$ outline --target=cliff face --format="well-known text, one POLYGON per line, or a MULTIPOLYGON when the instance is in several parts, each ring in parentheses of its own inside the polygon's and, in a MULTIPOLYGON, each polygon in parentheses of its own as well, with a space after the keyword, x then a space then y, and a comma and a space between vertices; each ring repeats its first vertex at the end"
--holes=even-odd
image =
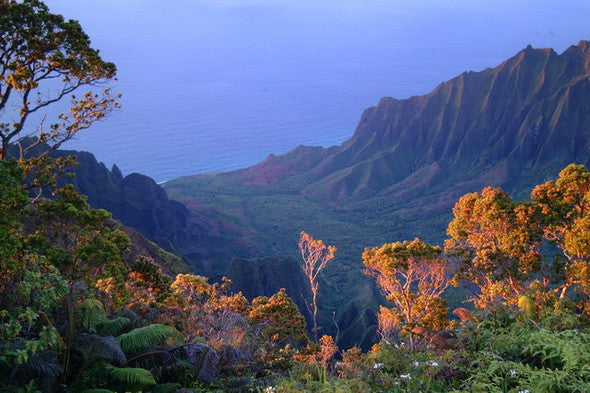
POLYGON ((311 198, 333 201, 351 198, 355 200, 392 193, 388 188, 408 178, 421 169, 430 168, 436 175, 438 181, 476 179, 483 174, 498 171, 495 182, 510 185, 517 184, 523 178, 542 171, 542 176, 570 162, 589 163, 590 127, 588 116, 590 105, 590 45, 586 40, 558 55, 551 49, 534 49, 530 46, 497 67, 479 72, 468 72, 440 85, 429 94, 404 100, 385 98, 377 106, 366 110, 354 135, 340 149, 314 168, 312 183, 301 191, 311 198))
MULTIPOLYGON (((223 215, 215 210, 194 205, 188 207, 179 202, 169 199, 164 190, 150 177, 135 173, 124 177, 115 165, 110 171, 89 152, 59 150, 53 153, 55 156, 74 155, 80 164, 70 171, 76 175, 70 180, 81 193, 87 196, 90 204, 96 208, 102 208, 112 213, 113 217, 125 225, 134 229, 165 250, 182 256, 198 273, 210 276, 222 273, 231 259, 235 257, 248 257, 254 254, 256 241, 251 233, 228 221, 223 219, 223 215)), ((130 235, 138 235, 130 231, 130 235)))
POLYGON ((339 247, 339 255, 325 275, 326 306, 336 309, 342 318, 341 326, 357 326, 345 332, 347 344, 362 343, 372 316, 364 313, 368 304, 374 304, 377 296, 372 283, 361 275, 360 255, 364 247, 418 237, 430 242, 442 243, 453 205, 462 194, 479 190, 488 185, 503 187, 518 198, 526 198, 534 185, 556 176, 558 171, 571 162, 590 165, 590 42, 583 41, 559 54, 550 49, 526 48, 496 67, 477 72, 466 72, 440 85, 428 94, 402 100, 383 98, 377 106, 365 110, 354 135, 340 146, 328 148, 301 146, 282 156, 272 155, 257 165, 233 172, 198 175, 174 180, 164 186, 170 196, 187 204, 197 201, 202 206, 224 209, 235 221, 261 234, 266 255, 296 255, 297 234, 302 230, 339 247))

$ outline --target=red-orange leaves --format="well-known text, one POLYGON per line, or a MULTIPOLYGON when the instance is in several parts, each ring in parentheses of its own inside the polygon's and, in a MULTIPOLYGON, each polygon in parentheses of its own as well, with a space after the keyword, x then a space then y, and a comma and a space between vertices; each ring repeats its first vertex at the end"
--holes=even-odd
MULTIPOLYGON (((455 283, 464 278, 479 286, 481 293, 477 298, 473 299, 478 307, 484 308, 499 301, 514 305, 530 284, 534 273, 540 273, 544 278, 541 264, 543 257, 540 249, 543 231, 540 223, 538 207, 529 203, 515 203, 508 194, 498 188, 487 187, 480 193, 467 194, 460 199, 453 209, 454 217, 446 232, 452 237, 446 241, 446 253, 458 259, 458 269, 455 279, 455 283)), ((544 280, 546 286, 548 281, 544 280)))
POLYGON ((386 244, 379 248, 365 249, 363 256, 363 262, 368 268, 365 272, 375 278, 387 297, 393 304, 392 308, 381 307, 379 318, 380 331, 383 336, 390 336, 398 332, 408 333, 411 349, 418 343, 413 332, 416 328, 437 329, 444 327, 446 319, 446 304, 440 297, 448 285, 448 276, 449 268, 447 260, 442 256, 442 252, 440 247, 429 245, 417 239, 408 241, 386 244))

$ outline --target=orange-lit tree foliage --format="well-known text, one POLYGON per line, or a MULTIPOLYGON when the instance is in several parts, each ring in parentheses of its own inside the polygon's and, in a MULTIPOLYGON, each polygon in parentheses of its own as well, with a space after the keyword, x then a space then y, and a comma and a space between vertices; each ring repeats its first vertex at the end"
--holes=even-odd
POLYGON ((209 284, 207 278, 190 274, 179 274, 170 287, 176 297, 176 302, 187 314, 187 325, 186 332, 189 339, 202 338, 210 345, 217 348, 227 345, 242 346, 249 330, 248 319, 249 303, 241 292, 229 296, 227 292, 232 282, 224 277, 221 283, 209 284))
POLYGON ((590 294, 590 174, 584 166, 571 164, 560 172, 557 180, 544 183, 535 187, 531 194, 532 200, 541 210, 544 236, 561 250, 564 258, 560 261, 555 261, 555 265, 562 268, 562 282, 556 289, 560 298, 564 298, 569 288, 577 285, 586 295, 590 294))
POLYGON ((311 304, 312 308, 313 334, 317 342, 319 328, 317 323, 318 307, 317 299, 318 295, 318 275, 322 271, 329 261, 333 259, 337 250, 336 246, 326 246, 322 240, 317 240, 302 230, 298 244, 302 259, 304 263, 302 268, 310 284, 312 295, 312 300, 311 304))
POLYGON ((318 371, 323 373, 327 372, 330 361, 334 359, 334 356, 338 353, 339 349, 335 343, 333 337, 329 335, 322 335, 317 342, 309 342, 306 347, 300 349, 294 356, 294 360, 298 362, 321 367, 318 371))
POLYGON ((264 296, 253 299, 249 315, 251 322, 259 327, 259 336, 263 341, 275 347, 284 347, 287 345, 298 346, 305 345, 308 341, 306 334, 306 324, 304 319, 295 303, 286 293, 284 289, 281 290, 269 298, 264 296))
POLYGON ((151 258, 140 256, 132 266, 126 284, 126 288, 129 293, 131 303, 141 303, 158 305, 168 300, 172 295, 171 285, 172 279, 163 273, 161 267, 154 262, 151 258))
POLYGON ((415 240, 385 244, 380 247, 365 250, 362 257, 366 268, 366 273, 376 278, 377 282, 386 295, 387 299, 394 304, 390 309, 382 306, 379 315, 380 334, 387 337, 400 332, 408 335, 410 346, 413 350, 417 344, 416 335, 425 329, 440 329, 446 325, 447 308, 446 303, 440 296, 448 286, 449 265, 447 261, 442 255, 441 247, 428 245, 416 238, 415 240))
POLYGON ((115 64, 102 61, 98 51, 92 48, 89 38, 83 31, 78 22, 73 20, 65 21, 63 16, 50 13, 47 6, 38 0, 26 0, 21 2, 0 0, 0 86, 0 141, 0 160, 5 159, 9 145, 18 141, 24 135, 36 137, 31 145, 20 147, 21 158, 31 148, 45 144, 50 150, 57 148, 64 142, 74 137, 78 131, 88 128, 118 106, 108 87, 101 92, 86 92, 80 98, 72 95, 81 88, 102 86, 117 75, 115 64), (55 122, 44 126, 43 122, 30 129, 26 129, 27 120, 39 115, 45 108, 63 99, 72 99, 69 113, 60 114, 55 122))
POLYGON ((446 253, 457 258, 458 268, 454 280, 456 285, 461 280, 467 280, 477 285, 480 292, 473 300, 477 308, 490 308, 502 303, 513 306, 517 305, 520 297, 530 295, 531 287, 542 292, 550 285, 549 272, 542 262, 544 257, 541 251, 543 229, 539 223, 538 210, 532 203, 516 203, 500 188, 487 187, 480 193, 471 193, 464 196, 458 201, 453 210, 454 218, 448 227, 447 234, 452 237, 446 241, 446 253))

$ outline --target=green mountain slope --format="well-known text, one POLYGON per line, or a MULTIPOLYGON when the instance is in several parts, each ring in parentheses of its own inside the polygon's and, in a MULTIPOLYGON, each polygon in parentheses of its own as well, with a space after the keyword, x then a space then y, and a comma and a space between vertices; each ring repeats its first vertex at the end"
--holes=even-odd
POLYGON ((403 100, 383 98, 378 105, 365 111, 354 135, 340 146, 326 148, 301 146, 282 156, 271 155, 261 163, 238 171, 190 176, 171 181, 164 185, 170 198, 223 211, 240 226, 258 234, 264 240, 260 255, 295 256, 298 233, 303 230, 339 248, 338 258, 326 269, 320 291, 323 295, 323 326, 330 326, 331 309, 338 311, 341 326, 351 326, 344 341, 348 344, 365 341, 370 320, 365 311, 379 297, 370 281, 362 275, 360 257, 363 248, 391 241, 419 237, 428 242, 442 243, 452 207, 460 196, 490 185, 503 187, 518 198, 525 198, 532 186, 557 175, 558 171, 571 162, 590 165, 590 42, 583 41, 558 55, 551 49, 534 49, 530 46, 496 67, 477 72, 467 72, 441 84, 430 93, 403 100))

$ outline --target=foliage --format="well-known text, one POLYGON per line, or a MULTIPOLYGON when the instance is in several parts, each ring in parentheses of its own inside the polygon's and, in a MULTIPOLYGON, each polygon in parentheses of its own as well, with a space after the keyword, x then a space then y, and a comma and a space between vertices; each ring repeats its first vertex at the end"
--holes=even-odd
POLYGON ((329 261, 333 259, 337 250, 336 246, 325 246, 322 240, 317 240, 302 230, 298 244, 302 259, 304 263, 302 268, 309 282, 312 293, 312 300, 311 304, 313 309, 312 316, 313 326, 312 331, 317 342, 319 327, 317 322, 318 308, 317 298, 318 294, 318 275, 325 267, 329 261))
POLYGON ((446 323, 446 304, 440 297, 448 285, 448 274, 449 268, 446 259, 441 256, 442 250, 438 247, 434 247, 416 240, 386 244, 378 248, 366 249, 363 254, 363 262, 367 268, 367 273, 375 277, 382 290, 386 293, 387 299, 393 303, 392 309, 381 306, 379 317, 380 331, 384 338, 395 339, 396 334, 400 331, 408 335, 411 349, 417 344, 416 337, 429 329, 442 329, 446 323))
POLYGON ((465 390, 514 392, 527 390, 533 392, 574 392, 587 391, 590 386, 590 372, 588 354, 590 338, 587 332, 569 330, 558 332, 553 332, 528 326, 513 325, 509 328, 495 332, 485 349, 475 353, 473 361, 468 368, 470 376, 463 384, 465 390))
MULTIPOLYGON (((52 14, 40 0, 0 1, 0 29, 5 45, 0 50, 0 111, 4 117, 0 127, 0 307, 0 386, 8 391, 142 391, 165 392, 186 389, 197 391, 386 391, 398 392, 501 391, 577 392, 590 390, 590 337, 588 333, 590 301, 590 175, 583 166, 570 165, 561 172, 557 181, 536 186, 529 202, 514 202, 506 192, 493 187, 465 196, 456 204, 444 256, 441 249, 418 240, 392 243, 364 251, 363 260, 369 274, 376 278, 392 307, 380 307, 379 320, 383 340, 365 354, 357 347, 341 352, 331 335, 318 338, 318 286, 321 273, 337 250, 301 231, 298 245, 312 293, 313 342, 307 338, 305 320, 285 290, 249 301, 240 293, 231 293, 231 281, 224 278, 214 281, 192 274, 180 274, 174 279, 165 274, 156 261, 140 256, 134 262, 125 259, 130 239, 113 224, 110 213, 94 209, 70 186, 40 190, 44 186, 55 186, 71 159, 51 159, 42 151, 51 150, 100 119, 118 105, 108 91, 73 97, 70 112, 26 143, 21 137, 28 117, 84 86, 94 86, 115 78, 115 66, 102 60, 77 23, 52 14), (480 310, 456 310, 462 321, 447 321, 447 306, 442 296, 449 282, 450 263, 457 267, 456 283, 468 279, 479 291, 473 300, 480 310), (17 142, 19 161, 6 159, 10 142, 17 142), (57 87, 57 95, 44 95, 42 90, 49 78, 57 87), (545 254, 548 249, 560 250, 560 256, 550 263, 545 254), (37 196, 28 192, 38 187, 37 196)), ((349 235, 339 222, 327 220, 336 230, 349 235)), ((261 204, 253 207, 256 213, 268 213, 261 204)), ((362 239, 372 242, 373 231, 362 239)), ((285 219, 272 216, 268 222, 285 219)))
POLYGON ((102 322, 99 322, 96 326, 96 330, 99 335, 104 336, 117 336, 121 334, 124 330, 128 328, 132 321, 128 318, 123 316, 119 316, 102 322))
POLYGON ((134 329, 117 337, 117 339, 125 352, 132 352, 151 347, 155 347, 162 343, 165 339, 177 336, 178 334, 177 330, 170 326, 154 324, 152 325, 134 329))
POLYGON ((89 332, 96 332, 96 328, 98 324, 103 323, 107 321, 106 313, 103 304, 99 300, 90 298, 88 299, 84 299, 78 306, 78 311, 80 314, 79 319, 83 330, 89 332))
POLYGON ((155 302, 163 302, 172 295, 171 287, 172 279, 168 276, 162 273, 161 267, 148 258, 140 256, 131 268, 131 272, 129 276, 128 290, 130 291, 131 302, 142 302, 146 303, 155 302))
POLYGON ((479 287, 480 293, 474 300, 476 306, 482 308, 490 307, 502 300, 507 305, 516 305, 520 297, 526 294, 533 281, 537 281, 536 274, 542 276, 542 286, 545 290, 549 284, 548 275, 541 264, 543 257, 541 251, 542 229, 538 221, 535 207, 529 203, 515 203, 505 192, 497 188, 487 187, 481 193, 474 193, 463 196, 455 206, 453 212, 455 217, 449 225, 447 232, 451 237, 446 243, 446 252, 457 257, 459 261, 459 268, 454 282, 464 279, 469 280, 479 287))
POLYGON ((115 77, 116 69, 114 64, 102 60, 97 50, 92 48, 89 39, 77 21, 67 21, 60 15, 52 14, 46 5, 38 0, 25 0, 21 2, 2 0, 0 4, 0 30, 3 44, 0 49, 0 110, 3 114, 3 120, 0 124, 0 138, 2 142, 0 149, 0 160, 4 160, 10 143, 19 139, 29 118, 40 113, 47 107, 71 95, 71 106, 68 114, 60 114, 56 122, 45 129, 40 123, 35 142, 27 146, 20 146, 21 159, 32 148, 48 143, 49 149, 54 149, 75 136, 78 131, 88 128, 118 106, 108 87, 100 93, 86 92, 80 97, 72 96, 75 91, 85 86, 100 86, 115 77))
POLYGON ((110 367, 105 367, 111 377, 115 379, 115 381, 120 382, 130 387, 138 388, 143 388, 151 385, 155 385, 156 382, 152 374, 147 370, 140 368, 117 368, 112 366, 110 367))
POLYGON ((564 281, 558 289, 562 299, 570 287, 576 286, 587 294, 590 294, 590 174, 584 166, 572 164, 561 171, 557 180, 544 183, 534 188, 531 194, 532 200, 539 207, 542 217, 544 236, 561 250, 565 258, 564 275, 564 281))
POLYGON ((111 216, 107 211, 99 209, 92 209, 87 202, 86 198, 77 193, 73 186, 67 186, 57 191, 57 198, 50 200, 40 200, 36 205, 36 212, 39 222, 39 228, 29 242, 37 251, 47 255, 53 264, 60 269, 63 275, 73 281, 83 280, 93 285, 99 278, 113 276, 122 281, 126 270, 122 265, 123 254, 129 242, 127 235, 121 231, 112 229, 106 224, 111 216))
POLYGON ((261 326, 260 336, 264 343, 281 347, 288 345, 300 346, 307 343, 306 328, 306 323, 293 300, 290 298, 282 288, 281 290, 269 298, 267 297, 261 297, 255 298, 252 302, 252 306, 249 315, 250 319, 261 326))

